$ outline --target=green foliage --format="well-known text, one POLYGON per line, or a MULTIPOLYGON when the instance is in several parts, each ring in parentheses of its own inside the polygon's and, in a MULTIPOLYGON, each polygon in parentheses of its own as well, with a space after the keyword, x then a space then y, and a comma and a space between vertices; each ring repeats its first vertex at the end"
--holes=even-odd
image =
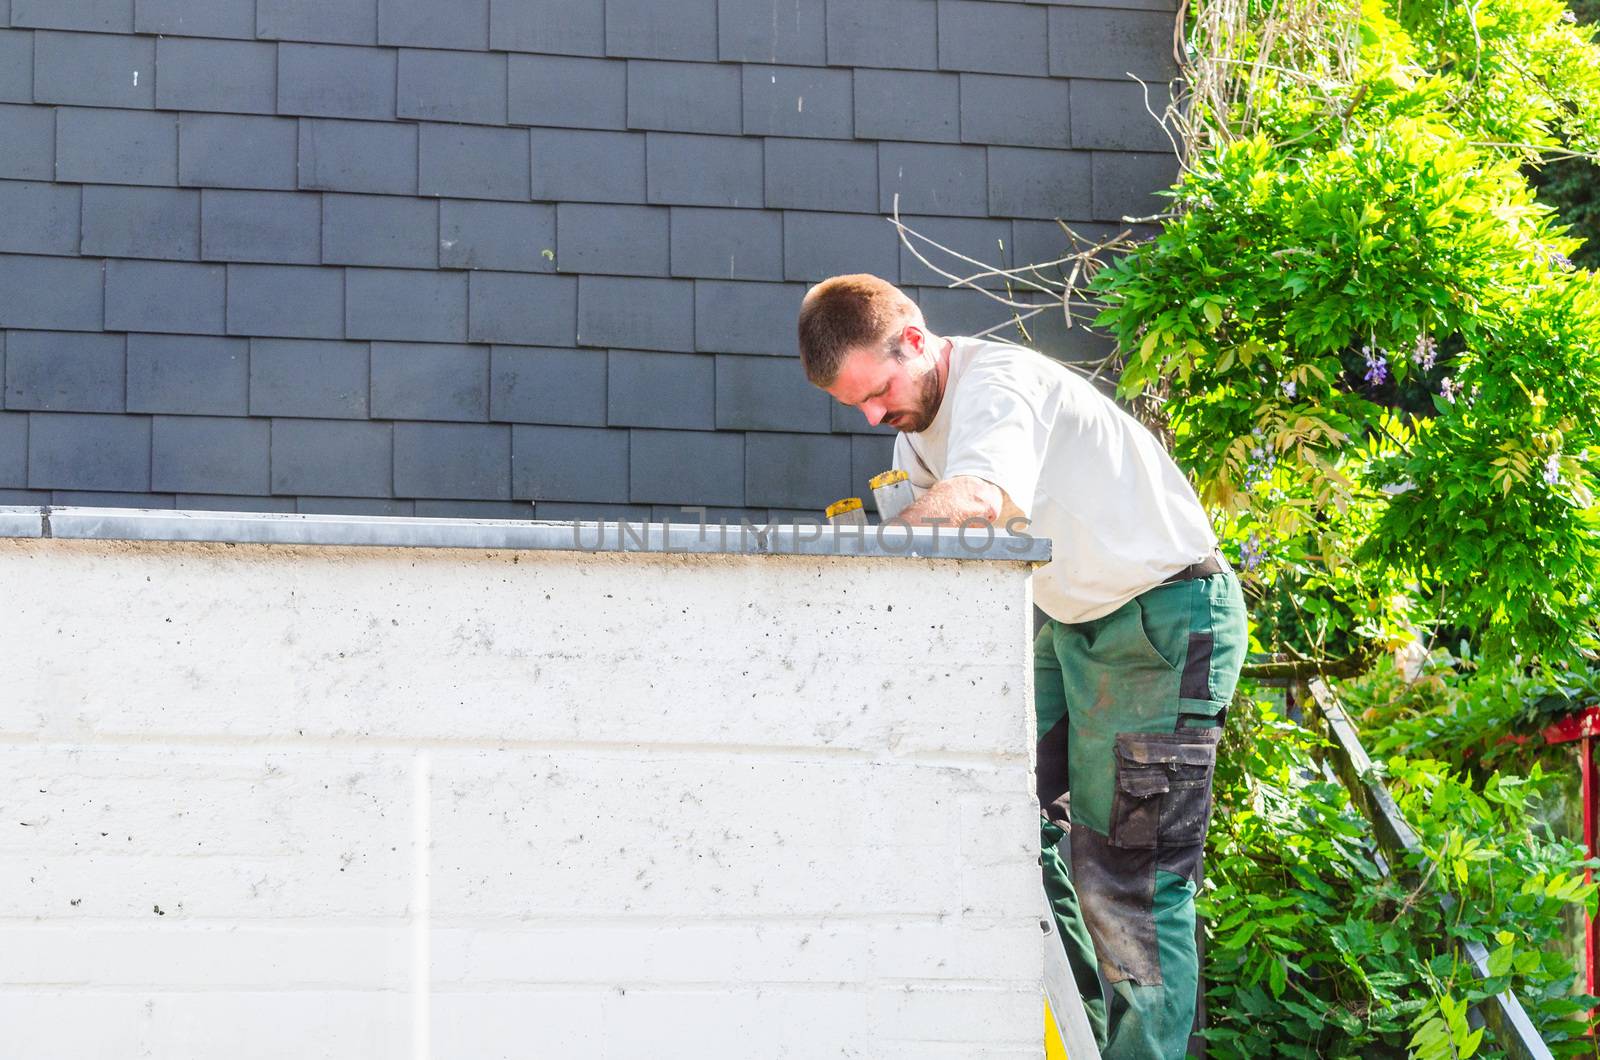
MULTIPOLYGON (((1427 742, 1393 747, 1382 768, 1388 785, 1426 852, 1384 873, 1374 859, 1372 831, 1351 805, 1345 787, 1325 776, 1316 761, 1317 737, 1242 694, 1219 758, 1216 809, 1208 841, 1207 879, 1198 904, 1207 922, 1206 966, 1209 1055, 1217 1057, 1491 1057, 1503 1055, 1495 1041, 1467 1028, 1466 1009, 1493 993, 1513 989, 1555 1055, 1595 1055, 1593 1041, 1584 1037, 1584 1010, 1597 1000, 1575 992, 1573 964, 1553 946, 1571 907, 1595 908, 1596 886, 1583 882, 1583 851, 1552 836, 1535 815, 1556 781, 1534 762, 1524 775, 1483 768, 1467 774, 1433 757, 1427 742), (1488 947, 1492 979, 1479 983, 1448 945, 1469 938, 1488 947)), ((1370 717, 1422 716, 1404 682, 1385 670, 1381 678, 1346 690, 1370 717)), ((1427 685, 1432 707, 1464 707, 1485 680, 1446 672, 1427 685)))
POLYGON ((1432 0, 1389 8, 1367 0, 1352 44, 1338 10, 1327 11, 1328 50, 1349 49, 1348 64, 1318 59, 1303 35, 1245 57, 1306 77, 1258 77, 1226 114, 1206 100, 1196 106, 1200 128, 1164 230, 1097 274, 1094 284, 1126 356, 1121 392, 1165 391, 1179 459, 1193 471, 1248 571, 1264 647, 1325 658, 1395 644, 1430 622, 1472 629, 1490 657, 1555 660, 1595 646, 1600 540, 1593 468, 1600 446, 1600 281, 1568 260, 1578 245, 1535 198, 1519 165, 1560 141, 1586 150, 1600 143, 1600 52, 1555 0, 1488 0, 1475 6, 1432 0))

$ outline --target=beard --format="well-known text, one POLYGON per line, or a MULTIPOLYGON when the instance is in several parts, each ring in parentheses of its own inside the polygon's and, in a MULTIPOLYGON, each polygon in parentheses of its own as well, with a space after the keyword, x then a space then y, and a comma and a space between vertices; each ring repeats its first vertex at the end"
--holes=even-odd
POLYGON ((936 417, 942 397, 938 368, 933 368, 924 373, 917 385, 916 403, 914 407, 898 411, 889 420, 890 425, 904 433, 916 433, 926 430, 936 417))

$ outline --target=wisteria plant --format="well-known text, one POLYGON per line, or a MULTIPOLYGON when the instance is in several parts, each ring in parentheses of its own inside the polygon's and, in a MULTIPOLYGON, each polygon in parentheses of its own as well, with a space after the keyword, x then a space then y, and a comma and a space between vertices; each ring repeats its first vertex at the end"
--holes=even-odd
POLYGON ((1557 152, 1593 152, 1600 143, 1600 52, 1557 0, 1511 0, 1274 4, 1258 0, 1207 0, 1191 12, 1187 98, 1168 117, 1182 135, 1184 167, 1161 231, 1097 273, 1092 284, 1122 350, 1121 394, 1162 393, 1177 457, 1196 477, 1247 572, 1260 645, 1310 669, 1359 670, 1376 652, 1440 625, 1467 631, 1489 656, 1558 664, 1595 647, 1600 541, 1593 482, 1600 426, 1600 281, 1569 260, 1577 245, 1532 192, 1521 167, 1557 152))

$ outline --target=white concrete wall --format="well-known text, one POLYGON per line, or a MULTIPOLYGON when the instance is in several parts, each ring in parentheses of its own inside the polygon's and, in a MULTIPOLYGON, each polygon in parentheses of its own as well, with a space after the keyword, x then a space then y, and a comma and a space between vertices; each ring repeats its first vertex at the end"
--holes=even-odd
POLYGON ((1031 789, 1027 566, 1002 562, 21 540, 0 543, 0 1058, 119 1058, 712 1058, 717 1057, 1016 1058, 1042 1055, 1036 811, 1031 789))

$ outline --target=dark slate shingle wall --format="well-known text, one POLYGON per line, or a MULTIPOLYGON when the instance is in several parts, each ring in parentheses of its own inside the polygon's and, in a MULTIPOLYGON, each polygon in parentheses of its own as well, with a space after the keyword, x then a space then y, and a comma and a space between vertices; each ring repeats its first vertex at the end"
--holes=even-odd
MULTIPOLYGON (((883 219, 897 193, 910 225, 960 252, 996 265, 1045 260, 1064 250, 1055 216, 1097 235, 1123 215, 1155 212, 1175 167, 1129 73, 1162 85, 1170 77, 1173 18, 1164 0, 1100 0, 1104 6, 988 0, 6 0, 0 6, 0 503, 86 503, 284 511, 515 516, 658 516, 690 503, 760 516, 821 508, 888 464, 890 440, 806 385, 793 352, 793 318, 805 285, 840 271, 872 271, 909 287, 937 332, 968 333, 1000 322, 1006 313, 972 292, 946 291, 883 219)), ((1035 343, 1068 359, 1104 349, 1099 337, 1044 324, 1035 343)))

